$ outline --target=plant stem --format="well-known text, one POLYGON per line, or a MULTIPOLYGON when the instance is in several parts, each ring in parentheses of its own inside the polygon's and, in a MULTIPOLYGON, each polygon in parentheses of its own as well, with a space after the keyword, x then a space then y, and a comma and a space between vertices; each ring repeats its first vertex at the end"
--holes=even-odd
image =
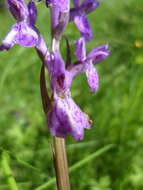
MULTIPOLYGON (((109 144, 104 147, 91 154, 90 154, 86 157, 79 161, 69 168, 69 173, 75 172, 78 169, 90 162, 96 158, 100 156, 111 149, 115 147, 115 144, 109 144)), ((33 190, 45 190, 46 188, 50 188, 51 186, 55 184, 56 179, 55 178, 51 178, 49 181, 40 186, 33 190)))
POLYGON ((53 154, 55 169, 56 175, 57 189, 60 190, 70 190, 70 184, 69 177, 68 164, 66 151, 65 144, 65 139, 63 138, 53 137, 53 154))
POLYGON ((10 190, 18 190, 18 187, 14 178, 10 167, 9 164, 8 159, 9 161, 9 156, 7 152, 3 152, 2 155, 2 159, 1 164, 3 169, 6 176, 9 187, 10 190))
MULTIPOLYGON (((64 138, 54 137, 53 138, 53 157, 55 169, 56 175, 57 189, 60 190, 70 190, 70 184, 69 177, 68 164, 66 151, 65 140, 64 138)), ((64 17, 64 14, 63 17, 61 20, 58 18, 57 17, 57 14, 59 14, 58 17, 61 15, 60 14, 56 12, 59 11, 53 7, 51 7, 51 24, 52 42, 52 50, 54 53, 59 52, 60 52, 60 40, 65 28, 66 28, 69 19, 69 12, 66 13, 65 17, 64 17), (57 31, 56 32, 58 32, 58 35, 56 35, 55 30, 55 27, 57 31), (58 19, 59 19, 58 22, 59 22, 57 27, 57 18, 58 19), (66 18, 68 18, 65 20, 64 18, 66 18)), ((70 1, 68 1, 68 2, 70 6, 70 1)))

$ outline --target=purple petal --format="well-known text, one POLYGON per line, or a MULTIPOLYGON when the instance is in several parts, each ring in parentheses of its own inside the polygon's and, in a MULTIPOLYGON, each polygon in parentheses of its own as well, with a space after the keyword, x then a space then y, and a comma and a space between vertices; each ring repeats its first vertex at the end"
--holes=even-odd
POLYGON ((91 61, 90 63, 88 63, 86 72, 87 80, 92 92, 96 92, 99 86, 99 79, 98 74, 93 64, 92 63, 91 61))
POLYGON ((70 21, 73 21, 75 17, 76 16, 80 14, 86 14, 84 15, 88 14, 93 11, 99 6, 99 2, 98 2, 94 0, 84 0, 82 4, 81 2, 81 5, 79 0, 74 0, 74 8, 71 8, 70 11, 70 21))
POLYGON ((78 12, 75 8, 71 8, 70 11, 70 16, 69 21, 71 21, 69 22, 74 21, 75 16, 79 14, 79 10, 78 12))
POLYGON ((31 25, 35 25, 36 23, 37 13, 37 9, 35 4, 33 0, 30 0, 28 5, 29 15, 29 22, 31 25))
POLYGON ((0 50, 6 50, 12 48, 13 46, 16 42, 16 37, 19 29, 18 24, 14 25, 13 25, 11 29, 7 35, 2 42, 2 46, 1 46, 0 50))
POLYGON ((66 137, 68 133, 71 133, 75 140, 82 140, 84 136, 84 128, 89 129, 90 129, 91 124, 89 120, 89 117, 80 110, 80 109, 75 103, 68 92, 64 97, 56 97, 53 108, 49 114, 48 119, 48 124, 51 132, 53 136, 64 137, 66 137))
POLYGON ((6 44, 4 45, 0 45, 0 51, 8 50, 12 47, 10 45, 6 44))
POLYGON ((53 31, 52 30, 54 38, 59 39, 60 39, 61 35, 63 34, 66 27, 69 21, 69 13, 67 12, 59 12, 59 14, 57 18, 56 18, 58 10, 57 8, 52 8, 52 27, 53 31), (53 14, 54 14, 56 15, 53 16, 53 14), (56 27, 53 26, 55 25, 56 27), (56 24, 57 22, 57 26, 56 24))
MULTIPOLYGON (((77 75, 81 73, 86 72, 86 66, 85 62, 81 62, 79 61, 77 62, 76 62, 70 65, 70 67, 69 65, 67 69, 69 74, 68 73, 68 77, 70 78, 71 84, 73 79, 76 75, 77 75)), ((70 84, 69 86, 71 86, 70 84)))
POLYGON ((51 20, 52 28, 54 29, 58 26, 59 22, 60 10, 60 9, 56 7, 52 7, 51 11, 52 9, 51 14, 51 20))
POLYGON ((84 37, 86 41, 90 41, 92 38, 93 34, 90 26, 85 14, 80 14, 74 17, 74 21, 76 25, 80 31, 82 36, 84 37))
POLYGON ((64 91, 66 87, 66 73, 64 60, 62 58, 59 52, 55 52, 57 53, 51 53, 51 55, 49 57, 49 64, 50 62, 49 67, 50 65, 49 69, 49 73, 51 78, 51 87, 54 92, 56 90, 58 92, 64 91))
POLYGON ((7 0, 8 7, 11 13, 16 19, 18 22, 19 20, 19 22, 28 18, 28 9, 25 3, 24 4, 24 0, 7 0))
POLYGON ((28 47, 36 46, 36 45, 38 42, 39 36, 33 27, 24 22, 22 22, 18 24, 18 32, 15 38, 16 42, 17 43, 21 45, 21 46, 28 47))
POLYGON ((54 38, 59 39, 60 37, 63 33, 69 21, 69 12, 67 11, 61 10, 60 6, 54 5, 51 8, 51 17, 52 31, 54 38))
POLYGON ((52 135, 52 136, 56 136, 59 137, 64 138, 66 137, 69 132, 70 134, 70 127, 68 125, 67 121, 67 117, 62 109, 58 108, 57 105, 58 104, 55 104, 50 112, 48 116, 48 126, 52 135), (61 117, 62 115, 62 119, 61 121, 61 117))
POLYGON ((37 42, 36 47, 36 49, 39 55, 43 62, 45 62, 46 65, 45 66, 49 67, 48 57, 50 54, 46 44, 42 36, 42 35, 39 34, 38 44, 37 42))
POLYGON ((95 0, 84 0, 81 6, 81 10, 85 12, 87 14, 88 14, 93 11, 99 6, 99 2, 98 2, 95 0))
POLYGON ((2 42, 3 45, 2 45, 0 49, 2 50, 7 49, 8 49, 12 48, 15 43, 19 44, 20 45, 25 47, 29 47, 36 46, 38 42, 39 38, 39 35, 35 29, 30 26, 25 22, 21 22, 18 24, 13 25, 13 26, 10 31, 7 35, 2 42))
POLYGON ((108 45, 107 43, 106 45, 100 46, 94 49, 88 54, 87 59, 88 60, 92 60, 93 62, 93 64, 99 63, 101 61, 105 59, 109 56, 109 52, 108 45))
POLYGON ((80 5, 80 0, 73 0, 74 7, 79 7, 80 5))
POLYGON ((65 65, 64 61, 61 56, 59 52, 52 52, 49 58, 49 60, 51 64, 50 71, 50 75, 53 76, 51 75, 56 75, 57 77, 57 75, 65 72, 65 65))
POLYGON ((80 39, 75 41, 75 56, 81 61, 85 59, 86 57, 86 51, 85 42, 84 38, 80 38, 80 39))
POLYGON ((47 7, 51 6, 55 6, 59 7, 59 8, 61 12, 69 11, 69 2, 70 4, 69 0, 46 0, 46 3, 47 7))

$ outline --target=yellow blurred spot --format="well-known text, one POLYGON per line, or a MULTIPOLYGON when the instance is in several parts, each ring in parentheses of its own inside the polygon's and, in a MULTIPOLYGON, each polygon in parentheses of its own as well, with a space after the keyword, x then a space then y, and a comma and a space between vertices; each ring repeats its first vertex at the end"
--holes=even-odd
POLYGON ((136 40, 135 43, 135 47, 140 48, 143 46, 143 45, 142 41, 138 40, 136 40))

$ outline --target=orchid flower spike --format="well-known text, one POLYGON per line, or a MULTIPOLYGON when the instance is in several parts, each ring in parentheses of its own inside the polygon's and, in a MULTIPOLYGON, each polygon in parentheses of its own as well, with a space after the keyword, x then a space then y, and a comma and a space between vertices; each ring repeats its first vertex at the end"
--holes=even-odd
POLYGON ((52 50, 50 53, 42 36, 36 27, 35 27, 37 15, 37 9, 34 0, 29 0, 28 6, 24 0, 7 0, 8 8, 11 13, 16 20, 17 23, 12 26, 9 32, 4 39, 0 47, 0 51, 11 49, 16 44, 27 47, 35 47, 43 63, 40 76, 40 83, 43 106, 47 119, 48 126, 52 135, 55 136, 65 138, 69 134, 71 134, 75 140, 82 140, 84 136, 84 129, 90 129, 92 123, 87 114, 85 114, 73 100, 70 91, 74 77, 81 73, 86 73, 87 80, 92 92, 96 92, 99 85, 99 79, 98 74, 94 65, 107 58, 109 54, 108 44, 92 49, 87 55, 86 50, 86 42, 92 39, 92 30, 87 19, 87 15, 98 7, 99 3, 95 0, 73 0, 74 8, 70 9, 70 0, 44 0, 48 8, 50 8, 51 14, 52 40, 52 50), (77 61, 71 64, 71 57, 69 51, 69 45, 67 42, 67 58, 69 58, 69 64, 65 64, 60 52, 60 40, 69 21, 74 21, 81 34, 80 39, 75 41, 75 54, 77 61), (50 85, 52 93, 52 97, 50 98, 47 92, 44 68, 47 67, 49 73, 50 85))

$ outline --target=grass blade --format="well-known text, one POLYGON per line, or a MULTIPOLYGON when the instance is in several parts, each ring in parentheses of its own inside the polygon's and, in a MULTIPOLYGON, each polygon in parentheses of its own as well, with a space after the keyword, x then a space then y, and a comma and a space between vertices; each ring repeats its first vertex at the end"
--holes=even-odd
POLYGON ((1 163, 2 167, 7 179, 7 181, 9 185, 9 189, 12 190, 18 190, 18 187, 14 177, 13 176, 12 170, 11 169, 9 165, 8 158, 9 160, 9 155, 5 152, 3 152, 2 155, 2 159, 1 163))
MULTIPOLYGON (((98 157, 109 150, 115 146, 114 144, 109 144, 93 153, 88 156, 75 164, 69 168, 69 171, 70 173, 76 171, 76 170, 84 165, 89 162, 98 157)), ((35 190, 44 190, 44 189, 49 187, 55 184, 56 180, 57 179, 53 178, 51 179, 46 183, 36 188, 35 190)))

